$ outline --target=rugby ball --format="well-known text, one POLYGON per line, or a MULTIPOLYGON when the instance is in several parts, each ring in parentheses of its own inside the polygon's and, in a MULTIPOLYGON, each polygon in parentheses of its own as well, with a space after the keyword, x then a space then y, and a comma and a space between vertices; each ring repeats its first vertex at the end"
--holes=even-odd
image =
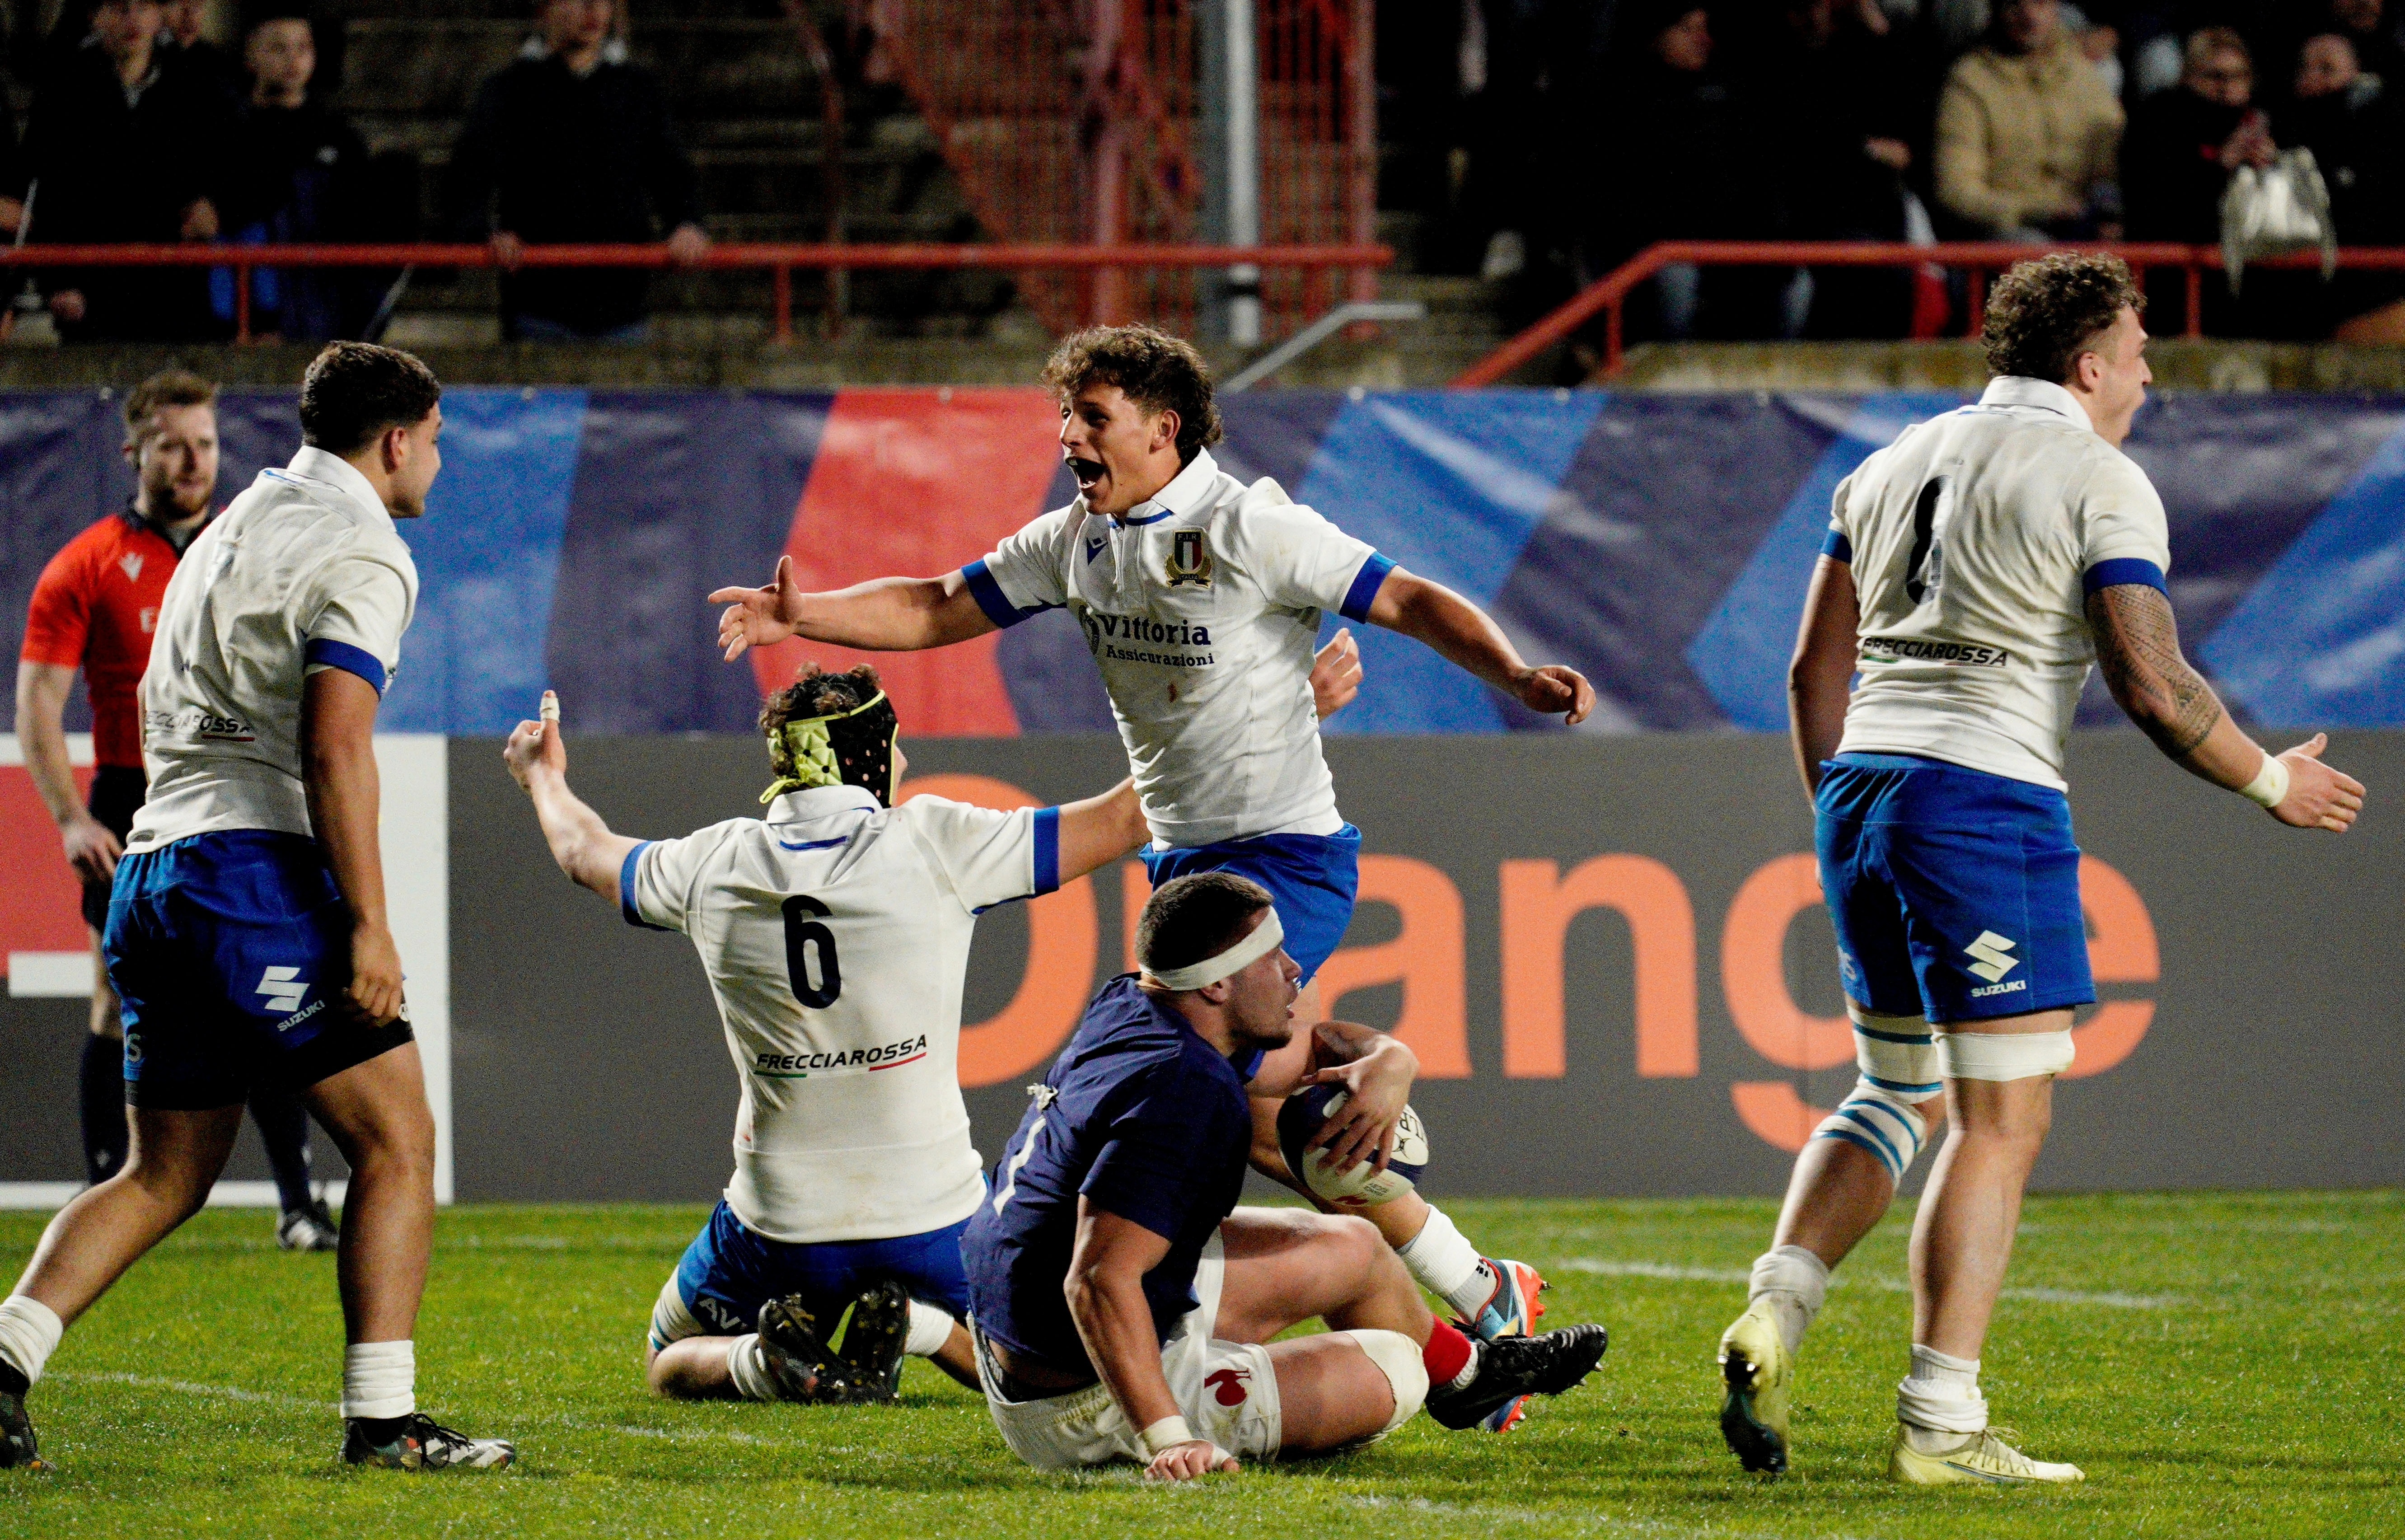
POLYGON ((1286 1099, 1277 1119, 1280 1148, 1288 1168, 1318 1198, 1340 1208, 1357 1209, 1383 1204, 1414 1189, 1428 1161, 1429 1148, 1425 1127, 1414 1110, 1407 1107, 1402 1112, 1392 1154, 1385 1172, 1377 1171, 1373 1162, 1365 1160, 1344 1172, 1331 1168, 1325 1150, 1306 1148, 1348 1098, 1343 1087, 1324 1084, 1307 1087, 1286 1099))

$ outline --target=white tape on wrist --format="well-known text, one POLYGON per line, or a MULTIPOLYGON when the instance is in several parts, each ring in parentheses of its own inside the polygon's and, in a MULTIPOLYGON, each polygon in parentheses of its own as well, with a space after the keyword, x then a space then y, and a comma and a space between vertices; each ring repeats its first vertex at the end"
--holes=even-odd
POLYGON ((1159 1420, 1144 1429, 1138 1435, 1139 1443, 1147 1458, 1156 1458, 1163 1451, 1177 1445, 1196 1441, 1186 1419, 1181 1415, 1174 1415, 1159 1420))
POLYGON ((2261 769, 2254 779, 2239 791, 2241 795, 2266 809, 2275 808, 2285 798, 2291 784, 2291 770, 2278 756, 2266 753, 2261 769))
POLYGON ((1227 979, 1283 944, 1283 926, 1273 908, 1264 911, 1264 917, 1251 932, 1219 954, 1185 967, 1163 970, 1146 968, 1145 976, 1166 988, 1180 991, 1195 990, 1227 979))

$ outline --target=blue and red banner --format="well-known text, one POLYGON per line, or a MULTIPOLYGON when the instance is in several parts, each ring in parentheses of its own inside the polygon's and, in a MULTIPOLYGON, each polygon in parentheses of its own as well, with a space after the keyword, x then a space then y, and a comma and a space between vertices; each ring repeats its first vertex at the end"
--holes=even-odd
MULTIPOLYGON (((792 643, 733 668, 719 662, 704 594, 722 584, 761 582, 786 553, 812 587, 953 569, 1071 493, 1055 445, 1056 407, 1036 389, 869 389, 795 394, 455 388, 446 394, 445 467, 424 521, 404 528, 422 572, 422 603, 383 717, 391 731, 503 732, 546 684, 560 690, 583 731, 738 731, 801 655, 792 643)), ((1835 484, 1909 422, 1957 404, 1953 396, 1282 391, 1228 398, 1222 465, 1245 479, 1267 475, 1405 566, 1453 586, 1493 611, 1532 659, 1579 666, 1601 692, 1593 731, 1775 729, 1783 726, 1781 674, 1835 484)), ((2129 445, 2171 510, 2173 596, 2187 647, 2243 713, 2270 725, 2405 725, 2405 398, 2170 396, 2148 405, 2129 445)), ((130 491, 115 399, 96 391, 0 395, 0 639, 15 649, 34 579, 53 550, 130 491)), ((878 656, 908 732, 984 736, 1107 728, 1108 712, 1076 626, 1055 615, 935 654, 878 656)), ((1371 685, 1332 732, 1482 732, 1550 727, 1399 637, 1363 637, 1371 685)), ((227 499, 298 444, 291 393, 229 391, 221 409, 227 499)), ((2087 717, 2114 720, 2110 703, 2092 692, 2087 717)))

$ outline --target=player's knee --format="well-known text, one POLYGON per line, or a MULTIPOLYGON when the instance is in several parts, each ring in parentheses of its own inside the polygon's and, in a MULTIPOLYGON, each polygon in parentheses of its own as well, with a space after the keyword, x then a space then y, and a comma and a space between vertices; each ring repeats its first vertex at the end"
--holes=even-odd
POLYGON ((1357 1328, 1343 1335, 1349 1335, 1386 1380, 1392 1393, 1392 1410, 1377 1432, 1380 1435, 1401 1426, 1420 1410, 1430 1385, 1420 1347, 1403 1334, 1386 1330, 1357 1328))
POLYGON ((1852 1010, 1859 1079, 1841 1106, 1815 1130, 1815 1137, 1836 1139, 1863 1149, 1879 1162, 1892 1181, 1901 1182, 1925 1144, 1928 1125, 1921 1106, 1941 1095, 1944 1087, 1940 1051, 1930 1026, 1919 1017, 1879 1015, 1857 1007, 1852 1010))

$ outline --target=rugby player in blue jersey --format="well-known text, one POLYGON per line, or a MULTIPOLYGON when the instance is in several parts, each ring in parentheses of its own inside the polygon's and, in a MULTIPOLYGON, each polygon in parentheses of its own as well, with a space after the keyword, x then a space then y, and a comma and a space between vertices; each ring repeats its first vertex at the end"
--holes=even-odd
MULTIPOLYGON (((1222 436, 1206 366, 1190 345, 1145 326, 1092 329, 1064 341, 1043 376, 1061 400, 1061 449, 1080 490, 1073 503, 1039 516, 984 558, 939 577, 879 579, 832 593, 802 593, 786 559, 767 586, 716 591, 727 657, 794 636, 872 650, 919 650, 966 641, 1063 606, 1079 621, 1111 699, 1152 840, 1142 855, 1156 885, 1184 873, 1218 869, 1245 875, 1273 893, 1302 982, 1301 1019, 1323 1020, 1315 975, 1343 937, 1355 905, 1360 833, 1340 814, 1307 684, 1325 612, 1411 635, 1533 711, 1582 721, 1595 703, 1589 683, 1566 666, 1530 667, 1495 621, 1452 590, 1405 571, 1263 478, 1247 487, 1219 469, 1207 448, 1222 436)), ((1484 1337, 1524 1332, 1540 1312, 1540 1277, 1527 1264, 1482 1257, 1442 1213, 1413 1194, 1367 1212, 1414 1275, 1484 1337)), ((1357 1087, 1318 1137, 1337 1169, 1389 1153, 1410 1082, 1383 1080, 1357 1087)), ((1255 1107, 1254 1164, 1301 1192, 1278 1151, 1273 1098, 1255 1107)), ((1296 1062, 1311 1043, 1306 1032, 1285 1053, 1296 1062)))
POLYGON ((1138 1462, 1154 1479, 1185 1479, 1258 1461, 1344 1448, 1384 1435, 1425 1406, 1447 1428, 1469 1428, 1535 1393, 1558 1394, 1583 1380, 1606 1350, 1607 1333, 1593 1323, 1481 1342, 1434 1317, 1398 1257, 1366 1221, 1296 1209, 1237 1208, 1253 1139, 1250 1098, 1291 1090, 1305 1075, 1273 1078, 1265 1059, 1312 1034, 1295 1032, 1301 966, 1282 946, 1286 932, 1267 889, 1230 871, 1203 871, 1169 880, 1149 897, 1135 941, 1144 970, 1105 984, 1033 1097, 963 1238, 978 1369, 994 1421, 1013 1452, 1040 1470, 1138 1462), (1275 1342, 1290 1327, 1317 1318, 1329 1332, 1275 1342))

